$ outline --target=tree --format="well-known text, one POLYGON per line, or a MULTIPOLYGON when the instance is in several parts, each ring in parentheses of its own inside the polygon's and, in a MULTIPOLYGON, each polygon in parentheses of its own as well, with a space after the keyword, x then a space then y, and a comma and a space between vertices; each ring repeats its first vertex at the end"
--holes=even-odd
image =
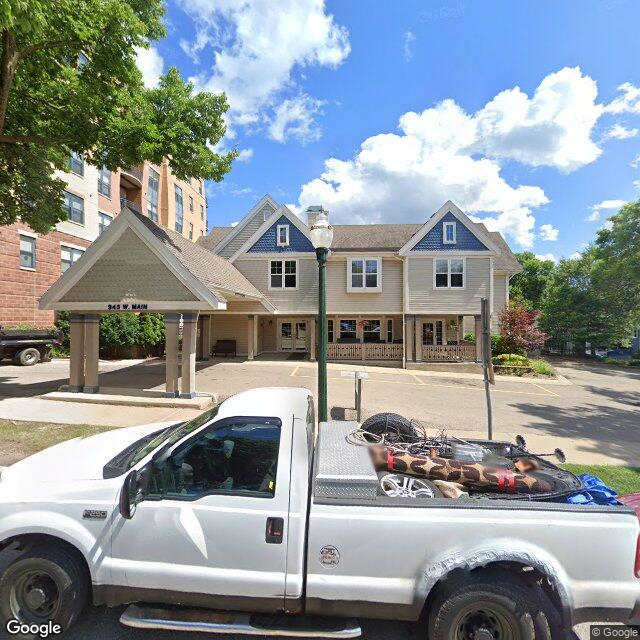
POLYGON ((624 205, 621 210, 610 218, 610 227, 601 229, 594 246, 594 258, 599 262, 596 278, 597 287, 601 288, 608 301, 608 305, 616 311, 620 318, 629 327, 640 324, 640 201, 624 205))
POLYGON ((63 181, 54 177, 54 170, 64 170, 71 152, 83 154, 88 163, 114 170, 120 166, 135 166, 146 160, 159 164, 166 156, 178 178, 193 177, 220 181, 230 169, 235 150, 222 155, 211 150, 225 133, 224 114, 228 107, 225 94, 195 93, 192 85, 183 81, 175 67, 162 77, 157 88, 145 88, 136 63, 136 47, 146 47, 164 35, 162 0, 0 0, 0 224, 9 224, 20 218, 38 232, 45 233, 65 217, 62 202, 63 181))
POLYGON ((629 334, 628 319, 620 314, 616 305, 612 303, 612 297, 610 289, 602 286, 602 261, 597 258, 597 252, 591 246, 576 259, 561 260, 550 279, 543 298, 542 311, 540 322, 541 328, 547 332, 553 342, 560 346, 569 341, 582 346, 590 342, 592 355, 597 347, 608 346, 625 339, 629 334))
POLYGON ((528 351, 542 347, 548 337, 537 326, 538 311, 529 311, 522 305, 513 301, 508 306, 499 311, 500 337, 496 351, 500 353, 517 353, 522 350, 528 351))
POLYGON ((555 264, 553 260, 542 260, 538 258, 531 252, 520 252, 515 255, 523 268, 522 272, 513 276, 510 280, 510 299, 522 304, 528 311, 540 310, 542 301, 543 293, 550 276, 553 272, 555 268, 555 264))

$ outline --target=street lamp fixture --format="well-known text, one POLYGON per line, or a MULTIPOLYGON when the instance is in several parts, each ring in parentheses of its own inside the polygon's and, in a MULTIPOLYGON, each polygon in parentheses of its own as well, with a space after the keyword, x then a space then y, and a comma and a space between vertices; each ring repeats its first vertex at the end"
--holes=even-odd
POLYGON ((326 263, 333 238, 333 227, 329 224, 326 212, 320 211, 310 229, 310 239, 316 251, 319 270, 319 291, 318 302, 319 306, 318 317, 318 395, 318 417, 320 422, 326 422, 328 418, 327 379, 327 364, 328 336, 326 306, 326 263))

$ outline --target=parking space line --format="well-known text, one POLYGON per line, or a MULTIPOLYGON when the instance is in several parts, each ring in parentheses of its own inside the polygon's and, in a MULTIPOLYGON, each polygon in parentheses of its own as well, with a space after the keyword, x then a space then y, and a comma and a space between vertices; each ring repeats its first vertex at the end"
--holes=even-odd
MULTIPOLYGON (((396 380, 385 380, 374 378, 367 378, 366 384, 376 383, 387 384, 397 384, 409 386, 425 386, 439 388, 448 388, 460 390, 472 390, 484 392, 484 388, 482 387, 460 384, 455 385, 447 384, 436 384, 424 382, 412 374, 406 375, 416 378, 417 382, 408 382, 396 380)), ((498 393, 504 393, 516 395, 523 395, 549 397, 560 397, 559 395, 534 383, 531 383, 545 393, 540 393, 528 391, 497 389, 493 388, 491 392, 498 393)), ((297 373, 299 367, 297 367, 291 375, 300 378, 309 378, 313 379, 317 376, 311 375, 306 375, 297 373)), ((329 376, 329 380, 339 380, 344 379, 339 376, 329 376)))
POLYGON ((537 383, 532 382, 531 384, 544 391, 551 395, 549 396, 556 397, 560 397, 560 395, 548 389, 537 383))
POLYGON ((300 368, 300 365, 297 365, 293 370, 291 374, 289 375, 292 377, 296 377, 297 373, 300 368))
POLYGON ((426 385, 426 383, 418 376, 412 373, 408 374, 410 375, 417 380, 420 385, 426 385))

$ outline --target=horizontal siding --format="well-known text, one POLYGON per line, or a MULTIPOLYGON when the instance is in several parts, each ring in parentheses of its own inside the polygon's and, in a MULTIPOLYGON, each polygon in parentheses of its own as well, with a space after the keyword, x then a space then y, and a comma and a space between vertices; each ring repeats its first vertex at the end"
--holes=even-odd
POLYGON ((234 262, 234 266, 240 270, 258 290, 262 292, 276 307, 280 314, 291 313, 317 313, 318 266, 315 257, 298 259, 298 288, 294 290, 288 289, 269 290, 269 275, 270 259, 252 259, 240 258, 234 262))
POLYGON ((267 309, 259 302, 251 300, 242 301, 236 300, 231 300, 227 302, 227 313, 245 313, 249 314, 262 313, 269 313, 267 309))
POLYGON ((403 286, 402 281, 403 273, 401 260, 382 258, 382 291, 378 293, 355 293, 347 291, 347 259, 337 261, 329 261, 327 267, 327 308, 329 313, 335 312, 374 313, 384 312, 388 314, 402 312, 402 296, 403 286))
POLYGON ((465 289, 434 289, 433 284, 433 258, 408 257, 408 305, 410 313, 463 314, 476 315, 480 313, 481 298, 490 296, 490 258, 478 257, 466 257, 465 289))
POLYGON ((264 215, 262 211, 258 211, 243 229, 241 229, 238 233, 219 253, 219 255, 228 258, 238 251, 242 246, 260 227, 264 222, 264 215))
POLYGON ((173 302, 190 302, 198 300, 177 278, 158 257, 137 235, 133 230, 128 229, 96 262, 87 272, 61 299, 65 302, 103 302, 107 303, 160 301, 173 302))
POLYGON ((499 324, 498 315, 499 311, 505 307, 507 300, 507 295, 506 276, 503 274, 494 274, 493 297, 493 310, 491 324, 492 333, 499 333, 499 324))

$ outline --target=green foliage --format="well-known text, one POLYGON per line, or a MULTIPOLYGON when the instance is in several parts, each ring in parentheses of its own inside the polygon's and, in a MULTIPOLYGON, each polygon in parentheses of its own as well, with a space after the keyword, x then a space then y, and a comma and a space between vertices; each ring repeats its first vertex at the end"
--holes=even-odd
POLYGON ((157 88, 145 88, 136 61, 136 47, 145 48, 165 34, 163 0, 0 0, 0 224, 10 224, 19 217, 37 231, 45 233, 65 215, 61 205, 64 182, 52 176, 55 169, 64 170, 71 150, 83 154, 87 162, 112 169, 140 165, 145 159, 157 163, 170 156, 172 169, 179 178, 195 177, 220 181, 229 170, 236 151, 220 155, 211 150, 226 132, 223 117, 228 107, 224 94, 195 93, 192 84, 184 82, 174 67, 160 79, 157 88))
POLYGON ((55 325, 61 332, 63 337, 61 348, 54 350, 56 356, 68 354, 70 346, 70 317, 68 311, 59 311, 57 313, 55 325))
POLYGON ((547 281, 555 268, 555 263, 551 260, 541 260, 535 256, 532 252, 523 252, 515 254, 524 270, 519 274, 514 275, 510 280, 510 299, 515 302, 520 304, 525 307, 528 311, 535 311, 540 310, 543 296, 547 281))
POLYGON ((555 369, 547 362, 543 360, 537 359, 530 360, 530 364, 533 368, 534 373, 539 375, 550 376, 555 376, 556 374, 555 369))
POLYGON ((493 365, 509 365, 524 366, 528 366, 530 363, 529 359, 525 356, 519 354, 511 353, 504 353, 493 357, 493 365))
POLYGON ((466 341, 473 342, 475 342, 475 333, 470 332, 465 334, 464 335, 463 339, 466 341))
POLYGON ((165 341, 165 329, 164 318, 162 314, 146 313, 142 313, 138 316, 139 328, 139 340, 138 344, 145 346, 155 346, 165 341))

